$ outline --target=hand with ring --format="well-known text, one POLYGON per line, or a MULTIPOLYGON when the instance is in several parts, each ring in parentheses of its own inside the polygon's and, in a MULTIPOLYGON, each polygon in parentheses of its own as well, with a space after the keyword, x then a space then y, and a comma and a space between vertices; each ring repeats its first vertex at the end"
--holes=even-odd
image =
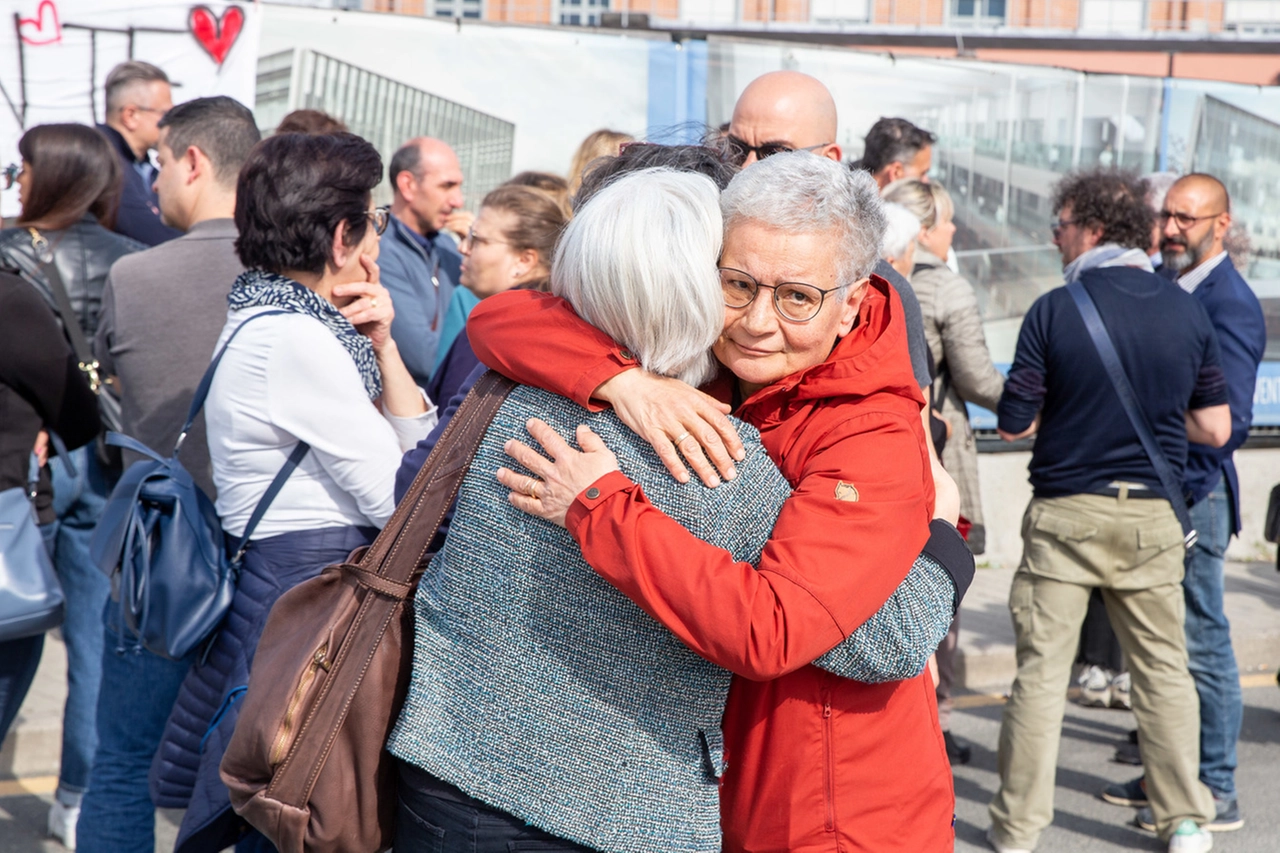
POLYGON ((617 458, 591 429, 584 425, 578 426, 576 438, 581 451, 573 448, 545 422, 533 417, 526 425, 531 436, 552 459, 546 457, 528 445, 512 438, 503 449, 525 470, 532 472, 533 476, 521 474, 504 467, 497 470, 497 479, 511 490, 508 498, 512 505, 524 512, 545 519, 563 527, 568 509, 580 493, 605 474, 619 470, 617 458))

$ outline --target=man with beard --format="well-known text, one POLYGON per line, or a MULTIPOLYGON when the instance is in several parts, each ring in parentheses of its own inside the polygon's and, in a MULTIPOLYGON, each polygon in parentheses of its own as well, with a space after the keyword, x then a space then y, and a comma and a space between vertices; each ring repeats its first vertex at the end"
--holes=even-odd
MULTIPOLYGON (((1237 830, 1243 825, 1235 789, 1236 745, 1242 722, 1242 700, 1238 670, 1223 605, 1223 557, 1231 535, 1240 533, 1239 488, 1232 454, 1247 439, 1258 367, 1265 348, 1266 328, 1258 299, 1230 261, 1223 240, 1232 224, 1228 191, 1218 179, 1206 174, 1190 174, 1179 179, 1169 190, 1158 214, 1164 265, 1160 271, 1198 299, 1212 322, 1221 352, 1221 365, 1227 384, 1231 417, 1231 438, 1222 448, 1190 442, 1183 485, 1199 540, 1187 553, 1183 583, 1186 606, 1185 626, 1189 664, 1200 702, 1200 779, 1213 791, 1216 815, 1204 828, 1216 831, 1237 830)), ((1139 825, 1153 825, 1142 778, 1108 787, 1103 798, 1118 804, 1144 806, 1138 817, 1139 825)))

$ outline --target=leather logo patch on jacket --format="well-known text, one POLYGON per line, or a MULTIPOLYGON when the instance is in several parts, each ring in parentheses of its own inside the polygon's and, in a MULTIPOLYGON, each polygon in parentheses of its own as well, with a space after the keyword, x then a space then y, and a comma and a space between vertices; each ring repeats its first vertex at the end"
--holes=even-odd
POLYGON ((841 481, 837 483, 835 490, 835 496, 837 500, 851 502, 857 502, 859 499, 859 492, 853 484, 841 481))

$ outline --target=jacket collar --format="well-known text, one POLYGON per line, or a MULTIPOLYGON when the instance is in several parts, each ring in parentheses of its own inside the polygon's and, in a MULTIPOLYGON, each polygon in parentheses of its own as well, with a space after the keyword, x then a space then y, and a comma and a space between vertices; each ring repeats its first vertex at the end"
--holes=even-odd
POLYGON ((97 125, 97 129, 103 133, 119 154, 129 162, 139 164, 150 162, 146 155, 141 159, 137 156, 122 135, 118 131, 106 124, 97 125))

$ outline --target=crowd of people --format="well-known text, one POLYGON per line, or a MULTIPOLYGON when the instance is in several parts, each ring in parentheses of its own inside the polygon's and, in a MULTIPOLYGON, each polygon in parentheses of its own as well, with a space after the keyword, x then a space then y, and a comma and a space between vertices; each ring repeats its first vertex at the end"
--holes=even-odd
MULTIPOLYGON (((657 145, 604 129, 585 139, 566 176, 524 171, 466 211, 462 163, 444 140, 409 138, 389 159, 326 113, 300 109, 263 140, 249 109, 225 96, 174 103, 162 69, 130 60, 107 75, 104 126, 44 125, 27 129, 6 181, 17 184, 22 214, 0 234, 0 487, 27 486, 66 600, 67 691, 61 769, 47 828, 66 848, 87 853, 153 850, 155 807, 185 808, 176 851, 273 851, 272 829, 241 818, 220 775, 271 606, 288 591, 376 539, 473 387, 490 368, 518 382, 487 429, 417 586, 409 692, 386 744, 399 777, 394 844, 404 850, 944 851, 954 848, 953 765, 968 762, 971 747, 949 730, 960 605, 986 541, 970 403, 997 411, 1002 438, 1034 441, 1023 555, 1009 596, 1019 667, 1002 725, 989 842, 998 853, 1032 851, 1053 817, 1054 765, 1073 664, 1084 687, 1132 702, 1142 777, 1102 792, 1179 853, 1210 850, 1213 832, 1242 826, 1234 778, 1242 699, 1222 602, 1222 555, 1240 520, 1233 452, 1246 438, 1265 329, 1260 306, 1223 246, 1232 225, 1227 189, 1211 175, 1141 177, 1107 168, 1066 175, 1051 199, 1065 282, 1030 307, 1007 378, 992 364, 975 289, 957 270, 953 197, 931 177, 933 134, 899 117, 872 126, 860 161, 843 162, 835 100, 819 80, 792 70, 764 74, 745 87, 729 123, 698 145, 657 145), (210 501, 237 569, 235 591, 214 634, 177 659, 144 645, 90 542, 118 477, 140 454, 103 441, 107 428, 178 459, 210 501), (392 204, 372 204, 385 177, 392 204), (199 387, 203 412, 185 429, 199 387)), ((0 740, 14 719, 40 660, 44 636, 0 637, 0 740)))

